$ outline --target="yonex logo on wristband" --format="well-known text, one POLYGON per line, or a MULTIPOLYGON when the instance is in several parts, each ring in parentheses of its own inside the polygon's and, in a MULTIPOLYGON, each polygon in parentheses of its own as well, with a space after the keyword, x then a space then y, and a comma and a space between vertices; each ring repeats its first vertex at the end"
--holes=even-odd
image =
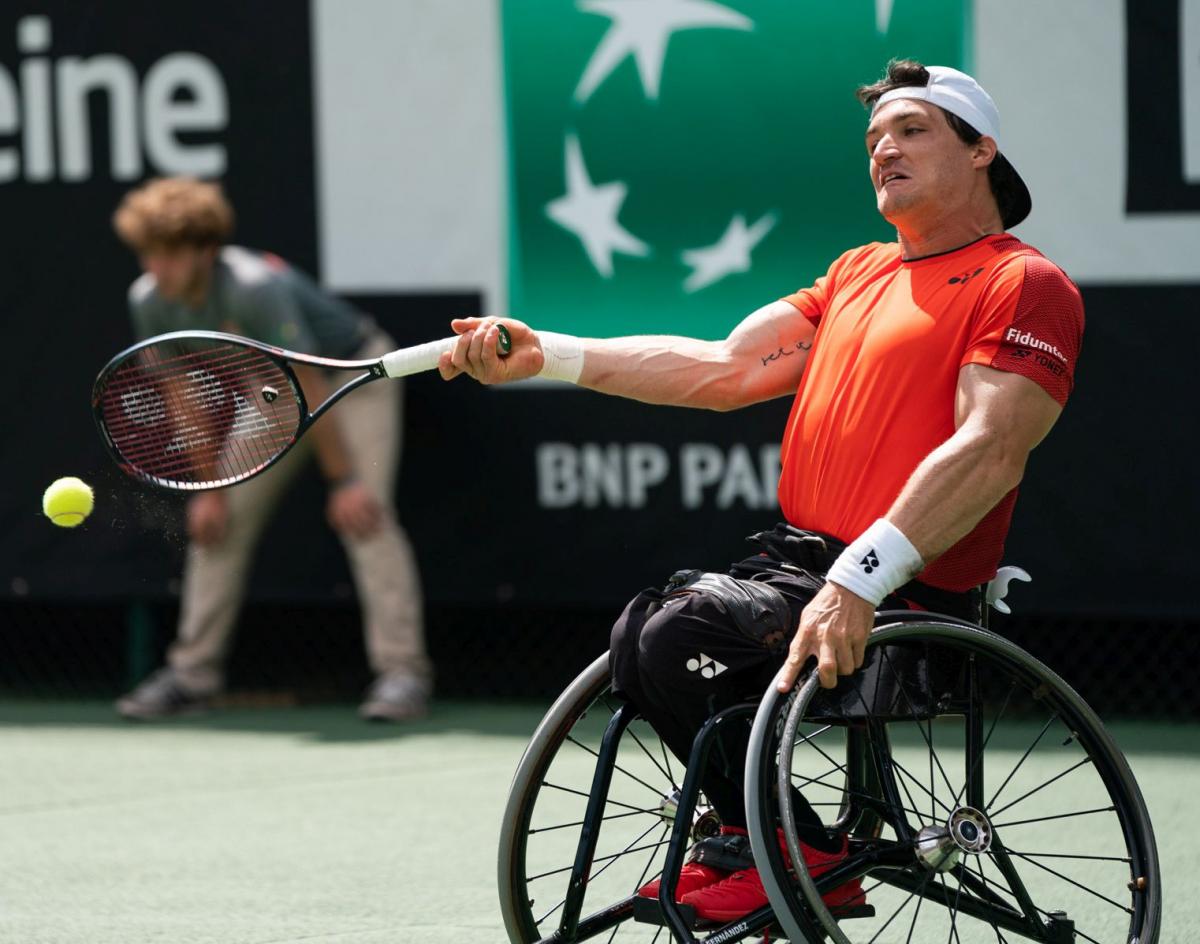
POLYGON ((923 565, 921 557, 906 536, 886 519, 879 519, 841 553, 828 572, 827 579, 877 606, 890 593, 916 575, 923 565))

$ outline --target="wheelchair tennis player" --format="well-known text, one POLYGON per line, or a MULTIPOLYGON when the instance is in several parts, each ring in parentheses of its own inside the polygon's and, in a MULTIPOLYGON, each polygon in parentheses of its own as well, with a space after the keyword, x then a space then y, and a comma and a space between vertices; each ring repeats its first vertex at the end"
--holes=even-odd
MULTIPOLYGON (((532 329, 516 319, 470 318, 451 323, 460 340, 438 365, 444 380, 466 374, 487 385, 542 376, 649 403, 727 411, 784 395, 795 398, 783 435, 779 500, 786 522, 752 537, 759 551, 722 574, 678 573, 665 591, 638 594, 615 624, 610 652, 614 690, 629 698, 681 761, 687 759, 696 733, 712 713, 763 693, 784 665, 779 687, 787 691, 811 657, 826 688, 861 665, 876 609, 923 609, 977 621, 981 605, 979 587, 995 576, 1028 456, 1055 424, 1072 388, 1084 321, 1080 292, 1059 267, 1009 232, 1032 210, 1030 192, 1002 150, 997 107, 973 78, 954 69, 893 60, 881 80, 857 90, 870 115, 865 134, 867 165, 879 212, 896 230, 896 240, 848 249, 813 285, 763 306, 718 342, 666 336, 587 339, 532 329), (497 356, 498 322, 511 332, 512 354, 497 356)), ((704 920, 730 921, 768 903, 745 838, 743 767, 748 729, 730 726, 700 782, 723 823, 721 835, 699 845, 680 875, 676 896, 704 920)), ((827 830, 812 807, 801 799, 796 813, 803 854, 814 877, 846 857, 847 838, 827 830)), ((831 907, 864 903, 858 879, 825 894, 831 907)), ((657 880, 638 893, 657 898, 657 880)))

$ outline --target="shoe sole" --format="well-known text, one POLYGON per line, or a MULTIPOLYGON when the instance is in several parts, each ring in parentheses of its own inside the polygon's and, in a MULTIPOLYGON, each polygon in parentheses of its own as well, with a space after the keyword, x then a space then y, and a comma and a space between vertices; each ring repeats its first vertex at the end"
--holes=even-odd
POLYGON ((428 709, 423 707, 418 709, 402 710, 397 710, 393 707, 380 705, 365 705, 359 708, 359 716, 364 720, 375 722, 386 722, 399 723, 423 719, 428 715, 428 709))
POLYGON ((125 719, 133 721, 148 721, 187 717, 206 714, 212 707, 206 704, 192 705, 171 710, 151 709, 135 704, 118 702, 115 707, 116 712, 125 719))

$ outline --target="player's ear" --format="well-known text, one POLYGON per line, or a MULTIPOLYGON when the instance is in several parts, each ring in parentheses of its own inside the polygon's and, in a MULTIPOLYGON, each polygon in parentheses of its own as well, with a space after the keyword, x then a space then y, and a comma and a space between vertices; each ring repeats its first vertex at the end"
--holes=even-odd
POLYGON ((980 137, 975 143, 971 145, 973 165, 976 169, 986 167, 992 163, 998 152, 995 140, 987 135, 980 137))

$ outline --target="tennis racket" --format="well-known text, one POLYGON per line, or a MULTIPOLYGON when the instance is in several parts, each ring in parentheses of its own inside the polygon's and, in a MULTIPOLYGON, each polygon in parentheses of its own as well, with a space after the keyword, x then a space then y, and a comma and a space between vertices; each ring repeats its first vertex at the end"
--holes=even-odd
MULTIPOLYGON (((104 443, 120 467, 133 478, 168 490, 197 491, 230 486, 259 474, 279 460, 320 416, 351 391, 380 378, 396 378, 436 368, 440 355, 455 346, 457 336, 395 350, 378 359, 346 361, 301 354, 233 335, 200 330, 163 334, 135 345, 114 357, 99 373, 93 388, 92 409, 104 443), (292 365, 352 372, 356 374, 315 409, 310 410, 292 365)), ((508 355, 512 340, 505 326, 499 325, 499 355, 508 355)))

